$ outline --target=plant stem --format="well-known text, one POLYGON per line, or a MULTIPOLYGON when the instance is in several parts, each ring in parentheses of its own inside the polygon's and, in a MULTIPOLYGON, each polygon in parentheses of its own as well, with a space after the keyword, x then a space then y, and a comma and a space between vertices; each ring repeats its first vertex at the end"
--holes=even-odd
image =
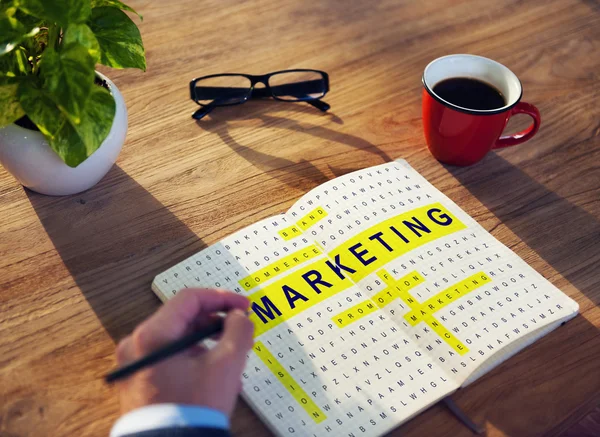
POLYGON ((54 24, 49 26, 48 43, 48 47, 50 47, 56 50, 58 47, 60 32, 60 28, 58 25, 54 24))

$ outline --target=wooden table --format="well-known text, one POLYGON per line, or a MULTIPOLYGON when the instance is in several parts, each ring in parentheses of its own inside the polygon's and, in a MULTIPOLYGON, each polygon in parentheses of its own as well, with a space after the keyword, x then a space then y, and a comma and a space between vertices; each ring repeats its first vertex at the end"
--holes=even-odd
MULTIPOLYGON (((600 4, 598 0, 462 1, 291 1, 173 0, 168 3, 134 0, 130 3, 146 17, 140 27, 147 48, 148 72, 105 70, 123 92, 131 115, 128 139, 115 167, 95 188, 73 197, 51 198, 25 190, 4 170, 0 171, 0 436, 105 436, 119 412, 116 392, 102 383, 101 376, 114 365, 114 344, 160 305, 150 288, 151 279, 158 273, 229 234, 260 219, 286 210, 301 194, 335 176, 402 157, 559 288, 579 302, 582 314, 455 396, 456 402, 477 422, 484 424, 489 436, 553 435, 562 436, 600 435, 600 196, 600 4), (420 117, 421 73, 428 61, 445 54, 462 52, 489 56, 507 65, 522 79, 525 100, 538 105, 544 119, 537 137, 525 145, 492 153, 477 166, 462 169, 443 166, 433 159, 425 147, 420 117), (220 72, 262 73, 296 66, 323 69, 331 75, 330 113, 324 115, 307 105, 264 101, 218 110, 198 124, 189 117, 195 106, 189 99, 187 84, 191 77, 220 72)), ((391 435, 471 436, 444 407, 435 406, 391 435)), ((232 421, 237 436, 261 436, 269 433, 245 404, 240 403, 232 421)), ((529 120, 519 119, 509 125, 512 131, 529 120)))

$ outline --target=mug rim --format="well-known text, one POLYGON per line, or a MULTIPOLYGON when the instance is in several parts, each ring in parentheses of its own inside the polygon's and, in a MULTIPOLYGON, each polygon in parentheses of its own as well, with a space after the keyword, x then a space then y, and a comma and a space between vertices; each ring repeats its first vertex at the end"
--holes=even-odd
POLYGON ((430 96, 443 105, 451 109, 464 113, 474 115, 493 115, 503 113, 511 109, 520 102, 523 94, 523 86, 518 76, 507 67, 496 61, 482 56, 467 54, 452 54, 436 58, 430 62, 424 69, 422 77, 422 84, 430 96), (482 60, 486 62, 490 62, 506 72, 517 80, 519 87, 519 95, 515 100, 500 108, 488 110, 481 110, 468 108, 457 105, 443 99, 434 92, 428 85, 425 78, 428 69, 434 64, 442 60, 455 57, 464 57, 482 60))

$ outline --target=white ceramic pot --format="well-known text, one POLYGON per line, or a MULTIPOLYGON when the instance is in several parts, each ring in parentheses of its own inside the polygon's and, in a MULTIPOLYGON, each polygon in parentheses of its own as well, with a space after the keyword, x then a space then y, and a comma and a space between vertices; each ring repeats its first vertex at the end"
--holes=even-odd
POLYGON ((38 131, 29 130, 13 124, 0 129, 0 163, 24 186, 39 193, 50 195, 70 195, 89 189, 103 178, 115 162, 125 140, 127 129, 127 110, 122 96, 117 87, 104 75, 97 73, 100 78, 106 80, 116 104, 115 118, 108 136, 94 153, 78 166, 74 168, 67 166, 49 146, 44 136, 38 131))

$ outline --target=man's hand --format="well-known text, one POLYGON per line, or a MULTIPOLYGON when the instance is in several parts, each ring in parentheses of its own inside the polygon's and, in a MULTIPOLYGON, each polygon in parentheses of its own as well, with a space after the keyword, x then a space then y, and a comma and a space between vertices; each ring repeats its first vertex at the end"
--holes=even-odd
POLYGON ((223 311, 228 313, 224 323, 224 330, 215 348, 209 350, 202 346, 193 347, 151 367, 138 372, 119 384, 122 414, 140 407, 161 403, 173 403, 203 406, 216 409, 230 416, 241 387, 241 376, 246 360, 246 354, 252 348, 254 325, 244 313, 249 304, 248 298, 228 292, 204 289, 185 289, 179 293, 134 330, 133 334, 123 339, 117 347, 117 359, 119 366, 129 363, 209 323, 215 316, 215 312, 223 311))

